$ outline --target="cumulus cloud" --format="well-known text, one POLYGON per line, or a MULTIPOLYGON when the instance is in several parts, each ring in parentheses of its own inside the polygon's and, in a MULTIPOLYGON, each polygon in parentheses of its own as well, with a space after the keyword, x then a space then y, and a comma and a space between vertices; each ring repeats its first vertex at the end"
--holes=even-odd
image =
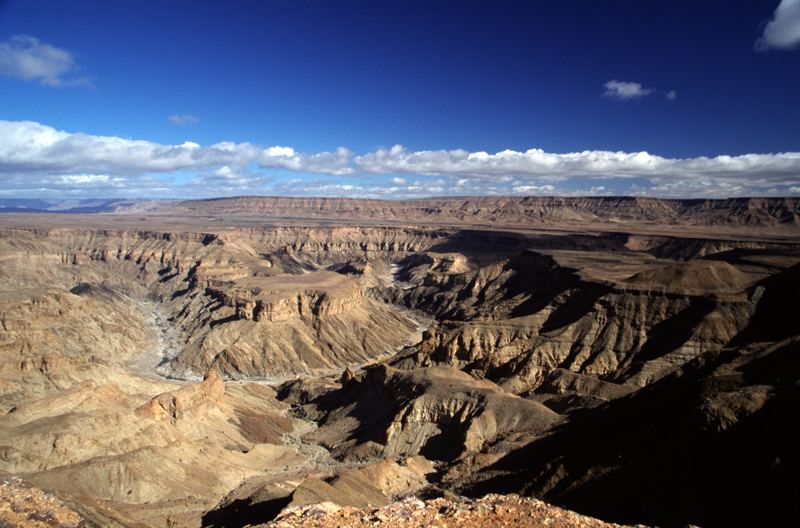
POLYGON ((603 96, 619 100, 629 100, 644 97, 651 94, 654 90, 645 87, 641 84, 636 82, 625 82, 617 80, 611 80, 604 84, 605 90, 603 96))
POLYGON ((665 95, 666 99, 673 101, 677 99, 677 92, 674 90, 669 90, 665 95))
POLYGON ((0 74, 27 81, 36 81, 46 86, 57 87, 81 85, 86 86, 91 84, 89 78, 76 76, 80 69, 69 51, 47 44, 34 37, 26 35, 16 35, 6 41, 0 42, 0 74))
POLYGON ((109 175, 81 174, 79 175, 64 175, 60 176, 61 181, 64 183, 80 184, 105 183, 110 181, 109 175))
POLYGON ((777 49, 788 50, 800 47, 800 0, 781 0, 773 15, 772 19, 766 24, 763 34, 755 43, 755 48, 760 51, 764 51, 770 49, 777 49))
MULTIPOLYGON (((645 152, 586 151, 560 154, 531 149, 523 152, 506 150, 492 154, 485 152, 468 152, 463 150, 409 151, 398 145, 389 149, 381 149, 355 158, 354 163, 360 171, 377 174, 402 173, 439 177, 449 177, 454 180, 450 191, 457 191, 469 184, 474 191, 489 192, 493 186, 519 193, 538 193, 563 194, 568 190, 557 187, 575 179, 585 181, 614 179, 620 184, 625 181, 643 180, 648 183, 645 193, 663 196, 723 196, 764 193, 766 189, 797 184, 800 179, 800 152, 688 158, 667 158, 645 152)), ((590 192, 592 187, 584 187, 584 192, 590 192)))
POLYGON ((766 175, 779 178, 800 176, 800 153, 762 154, 749 154, 738 156, 701 157, 684 159, 666 158, 645 152, 586 151, 560 154, 546 152, 540 149, 530 149, 524 152, 506 150, 493 154, 485 152, 469 152, 461 150, 409 151, 399 144, 389 149, 383 149, 355 158, 356 165, 362 170, 372 173, 389 173, 394 172, 433 175, 467 175, 479 178, 500 178, 510 175, 535 176, 556 181, 570 177, 581 176, 590 178, 627 177, 719 176, 748 178, 757 175, 766 175))
POLYGON ((543 195, 552 194, 556 190, 555 186, 550 184, 540 185, 518 185, 511 187, 515 194, 536 195, 543 195))
POLYGON ((296 152, 290 147, 262 147, 248 143, 223 142, 204 147, 189 141, 178 145, 165 145, 148 141, 61 131, 39 123, 27 121, 0 121, 0 174, 11 172, 43 174, 83 173, 121 175, 129 176, 146 173, 166 173, 185 169, 212 170, 226 166, 238 168, 254 165, 261 168, 272 168, 340 175, 351 174, 353 169, 347 165, 351 153, 345 149, 308 155, 296 152))
POLYGON ((456 149, 411 151, 399 145, 358 155, 343 147, 332 152, 304 153, 286 145, 262 146, 250 143, 221 142, 206 146, 188 141, 173 145, 133 139, 65 132, 36 122, 0 121, 0 194, 30 196, 67 192, 92 196, 129 196, 152 197, 154 193, 172 196, 206 196, 253 193, 395 197, 409 197, 445 194, 640 194, 677 197, 703 197, 772 194, 800 194, 800 152, 685 158, 668 158, 645 152, 591 151, 552 153, 535 148, 524 151, 506 150, 494 153, 456 149))
POLYGON ((246 167, 232 167, 225 165, 214 170, 204 173, 193 179, 180 190, 181 195, 204 195, 210 190, 216 196, 236 194, 257 194, 263 186, 272 182, 272 178, 260 171, 250 169, 246 167))
POLYGON ((191 114, 172 114, 167 117, 167 120, 173 124, 178 125, 194 124, 199 122, 199 118, 191 114))

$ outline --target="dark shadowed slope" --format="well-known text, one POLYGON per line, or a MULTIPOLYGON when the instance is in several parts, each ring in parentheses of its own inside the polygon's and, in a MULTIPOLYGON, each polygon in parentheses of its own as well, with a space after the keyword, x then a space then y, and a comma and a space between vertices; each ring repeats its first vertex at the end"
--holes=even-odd
POLYGON ((617 522, 641 522, 678 527, 690 523, 705 526, 797 526, 800 521, 797 476, 800 439, 793 416, 800 402, 800 327, 787 320, 793 312, 800 278, 800 267, 796 266, 756 286, 763 289, 763 297, 748 327, 719 352, 706 354, 667 377, 633 395, 577 416, 550 436, 517 450, 479 473, 464 490, 470 494, 517 491, 541 497, 571 509, 617 522))

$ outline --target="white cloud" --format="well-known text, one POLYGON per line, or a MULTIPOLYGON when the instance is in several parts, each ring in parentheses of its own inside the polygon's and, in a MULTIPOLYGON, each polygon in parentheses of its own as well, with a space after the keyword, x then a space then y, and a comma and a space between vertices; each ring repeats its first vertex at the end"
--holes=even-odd
POLYGON ((295 152, 293 148, 290 147, 275 146, 264 149, 264 154, 269 157, 285 157, 289 158, 294 156, 295 152))
POLYGON ((272 178, 261 172, 250 170, 246 167, 232 167, 225 165, 219 168, 194 179, 187 185, 189 194, 196 195, 210 191, 217 195, 256 193, 266 184, 271 182, 272 178))
POLYGON ((80 69, 69 51, 42 42, 34 37, 26 35, 16 35, 5 41, 0 43, 0 74, 28 81, 37 81, 43 85, 55 87, 83 85, 87 86, 91 84, 87 77, 74 77, 80 69))
POLYGON ((355 158, 356 166, 369 173, 407 173, 437 176, 446 175, 461 175, 502 181, 512 175, 534 176, 555 181, 578 176, 592 178, 619 177, 623 178, 642 177, 663 178, 677 176, 688 177, 702 175, 751 178, 761 175, 778 178, 800 178, 800 153, 762 154, 689 158, 683 159, 662 157, 644 152, 587 151, 559 154, 546 152, 540 149, 531 149, 524 152, 506 150, 493 154, 482 152, 466 152, 462 150, 408 151, 402 146, 397 145, 388 150, 383 149, 355 158))
POLYGON ((228 180, 237 179, 241 177, 240 173, 236 170, 226 165, 225 165, 213 171, 213 175, 219 178, 228 180))
POLYGON ((548 194, 552 194, 557 188, 553 185, 548 184, 544 185, 519 185, 512 187, 513 193, 530 195, 532 194, 537 195, 548 194))
POLYGON ((626 100, 644 97, 652 93, 654 91, 648 88, 644 88, 642 84, 635 82, 626 82, 615 80, 607 81, 604 86, 606 89, 603 94, 604 96, 619 100, 626 100))
POLYGON ((800 47, 800 0, 781 0, 773 15, 772 19, 766 24, 763 34, 755 43, 755 48, 760 51, 764 51, 770 49, 779 49, 788 50, 800 47))
MULTIPOLYGON (((446 151, 408 151, 401 146, 380 150, 354 158, 355 166, 361 171, 374 174, 401 173, 454 178, 450 192, 462 191, 468 184, 471 192, 489 192, 491 184, 516 192, 547 193, 561 193, 560 187, 549 190, 542 186, 561 184, 576 180, 585 181, 615 179, 620 186, 626 181, 645 180, 650 184, 644 192, 652 195, 697 197, 742 195, 763 193, 765 189, 776 186, 787 188, 800 182, 800 152, 688 158, 667 158, 644 152, 585 151, 559 154, 533 149, 523 152, 507 150, 492 154, 484 152, 446 151)), ((583 185, 583 193, 593 192, 590 186, 583 185)))
POLYGON ((306 155, 287 147, 261 147, 247 143, 223 142, 204 147, 192 142, 185 142, 179 145, 165 145, 147 141, 60 131, 43 124, 27 121, 16 122, 0 120, 0 174, 9 173, 61 174, 88 173, 123 175, 127 176, 145 173, 167 173, 180 170, 214 170, 222 167, 239 168, 255 165, 261 168, 281 168, 289 170, 341 175, 351 174, 353 170, 348 164, 351 154, 347 149, 306 155))
POLYGON ((669 90, 665 95, 666 99, 673 101, 677 99, 677 92, 674 90, 669 90))
POLYGON ((106 175, 98 175, 83 174, 79 175, 64 175, 60 176, 62 182, 67 183, 87 184, 92 183, 96 183, 100 182, 104 183, 109 181, 109 177, 106 175))
POLYGON ((94 196, 131 196, 152 197, 158 188, 162 196, 206 196, 253 193, 403 197, 443 194, 587 194, 608 193, 684 197, 700 197, 800 193, 800 152, 685 158, 668 158, 644 152, 587 151, 552 154, 536 148, 525 151, 505 150, 496 153, 449 150, 410 151, 400 145, 359 155, 341 147, 334 152, 302 153, 289 146, 261 146, 248 143, 222 142, 206 146, 188 141, 175 145, 117 137, 65 132, 34 122, 0 121, 0 193, 27 196, 71 192, 94 196), (331 178, 314 182, 307 179, 311 176, 331 178), (343 181, 340 176, 353 176, 351 181, 343 181), (296 172, 290 180, 284 172, 296 172))
POLYGON ((190 114, 172 114, 167 117, 168 121, 176 125, 182 125, 198 123, 200 119, 194 115, 190 114))

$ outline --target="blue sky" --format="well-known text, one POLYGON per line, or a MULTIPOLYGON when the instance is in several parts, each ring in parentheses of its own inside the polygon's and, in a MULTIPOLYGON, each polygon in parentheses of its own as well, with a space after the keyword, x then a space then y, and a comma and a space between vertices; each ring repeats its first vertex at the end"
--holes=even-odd
POLYGON ((395 197, 466 194, 636 194, 693 197, 800 193, 800 0, 503 2, 163 2, 0 1, 0 197, 166 197, 263 194, 395 197))

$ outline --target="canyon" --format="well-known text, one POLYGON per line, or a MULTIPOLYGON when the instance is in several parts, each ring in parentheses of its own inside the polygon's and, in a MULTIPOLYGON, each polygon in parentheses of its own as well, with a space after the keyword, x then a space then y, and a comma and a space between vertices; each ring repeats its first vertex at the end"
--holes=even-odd
POLYGON ((198 201, 121 202, 102 214, 1 213, 0 226, 0 476, 20 479, 56 497, 94 527, 239 526, 298 521, 320 504, 336 503, 319 515, 374 516, 405 508, 479 508, 485 502, 539 509, 529 496, 611 523, 668 526, 794 525, 800 518, 796 498, 798 436, 793 427, 800 391, 800 334, 795 307, 800 288, 800 201, 795 199, 665 200, 633 198, 455 198, 400 201, 240 197, 198 201))

